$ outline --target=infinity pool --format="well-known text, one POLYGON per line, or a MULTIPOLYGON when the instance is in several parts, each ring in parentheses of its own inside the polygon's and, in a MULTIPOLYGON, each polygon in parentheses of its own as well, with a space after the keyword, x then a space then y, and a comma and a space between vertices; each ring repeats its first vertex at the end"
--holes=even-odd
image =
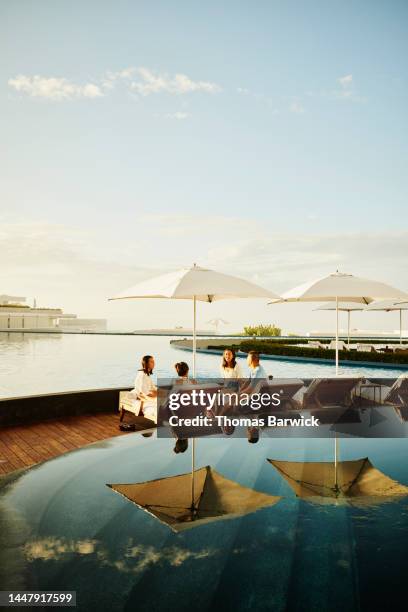
MULTIPOLYGON (((255 446, 244 439, 201 439, 197 441, 196 467, 209 465, 222 475, 244 486, 281 498, 275 505, 244 516, 197 526, 178 534, 152 516, 107 487, 106 483, 132 483, 189 472, 191 465, 191 452, 173 454, 174 440, 130 434, 67 454, 17 475, 0 480, 0 585, 4 589, 77 590, 78 610, 233 610, 369 610, 399 607, 405 596, 406 550, 408 543, 408 498, 372 506, 318 505, 299 499, 278 472, 267 462, 267 458, 298 461, 332 461, 333 448, 331 440, 273 439, 263 436, 255 446)), ((346 439, 341 442, 341 460, 368 457, 375 467, 402 484, 408 485, 408 445, 405 439, 346 439)))
MULTIPOLYGON (((95 388, 132 386, 141 356, 145 354, 153 354, 156 359, 155 376, 167 377, 174 375, 174 363, 181 361, 192 363, 192 353, 171 347, 169 337, 137 336, 75 335, 0 333, 0 397, 6 397, 95 388)), ((331 362, 326 364, 290 362, 281 360, 264 360, 264 366, 267 373, 280 377, 289 377, 309 378, 334 376, 336 370, 331 362)), ((396 377, 405 370, 373 368, 347 365, 340 368, 341 373, 354 376, 396 377)), ((203 354, 197 355, 197 375, 204 377, 218 376, 220 360, 219 355, 203 354)), ((240 358, 245 373, 246 369, 245 359, 240 358)))

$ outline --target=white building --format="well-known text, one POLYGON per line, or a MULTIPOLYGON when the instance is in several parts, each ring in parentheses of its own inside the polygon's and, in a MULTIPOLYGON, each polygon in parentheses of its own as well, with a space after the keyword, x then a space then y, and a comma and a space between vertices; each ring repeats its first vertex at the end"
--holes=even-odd
POLYGON ((80 319, 74 314, 66 314, 59 308, 43 308, 31 307, 27 305, 25 297, 5 295, 0 295, 0 331, 63 331, 106 331, 106 319, 80 319))

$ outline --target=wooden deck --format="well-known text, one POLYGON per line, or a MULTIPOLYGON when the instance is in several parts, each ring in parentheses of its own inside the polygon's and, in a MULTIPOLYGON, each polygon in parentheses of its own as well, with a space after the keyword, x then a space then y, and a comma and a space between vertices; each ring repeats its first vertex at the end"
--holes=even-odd
POLYGON ((58 456, 68 451, 80 448, 89 444, 115 436, 125 434, 118 429, 119 419, 117 414, 103 414, 74 416, 66 417, 34 424, 0 428, 0 476, 21 468, 25 468, 58 456))

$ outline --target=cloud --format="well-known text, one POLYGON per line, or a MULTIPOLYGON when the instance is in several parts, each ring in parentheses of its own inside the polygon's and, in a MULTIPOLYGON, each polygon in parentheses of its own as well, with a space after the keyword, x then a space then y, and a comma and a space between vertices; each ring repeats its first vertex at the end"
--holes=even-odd
POLYGON ((166 113, 165 116, 166 118, 180 120, 184 120, 191 116, 190 115, 190 114, 185 112, 177 111, 179 112, 170 113, 166 113))
POLYGON ((176 546, 170 546, 159 548, 149 545, 136 543, 131 539, 127 545, 122 546, 121 555, 115 556, 98 540, 74 540, 61 537, 59 538, 51 536, 29 541, 24 546, 25 557, 30 561, 59 561, 72 555, 81 556, 93 556, 101 565, 113 568, 120 572, 128 574, 138 574, 150 567, 159 564, 165 566, 178 567, 189 561, 205 559, 219 555, 220 550, 207 548, 194 551, 176 546))
POLYGON ((346 88, 351 86, 353 81, 353 77, 352 74, 347 74, 349 75, 346 75, 337 79, 340 84, 343 88, 346 88))
POLYGON ((357 103, 363 103, 367 101, 367 98, 358 94, 355 89, 353 75, 351 74, 347 74, 336 79, 338 84, 337 89, 323 89, 319 91, 308 91, 306 95, 310 97, 319 97, 323 99, 334 100, 342 100, 357 103))
POLYGON ((304 107, 298 102, 292 102, 289 107, 290 112, 296 114, 303 114, 305 111, 304 107))
POLYGON ((159 93, 164 93, 176 95, 181 95, 199 91, 207 93, 216 93, 221 89, 216 83, 205 81, 195 81, 186 75, 179 73, 172 76, 165 73, 156 73, 145 67, 136 69, 140 79, 131 82, 131 87, 134 91, 143 96, 159 93))
MULTIPOLYGON (((194 263, 252 280, 279 293, 309 279, 318 278, 337 268, 360 276, 382 280, 402 290, 408 290, 405 271, 408 267, 408 231, 392 232, 356 232, 336 231, 320 233, 279 231, 274 223, 266 219, 261 222, 248 218, 217 215, 173 214, 144 214, 139 210, 136 224, 129 217, 118 232, 115 227, 86 229, 67 225, 24 221, 12 222, 0 218, 0 258, 2 265, 2 282, 5 293, 35 297, 41 305, 60 307, 83 316, 108 317, 112 329, 132 329, 148 327, 171 327, 175 324, 189 325, 189 303, 163 305, 158 299, 156 303, 107 302, 107 298, 140 281, 194 263), (154 257, 145 258, 150 253, 154 243, 154 257), (135 224, 138 238, 134 240, 135 224)), ((238 308, 233 318, 218 306, 209 312, 203 310, 203 321, 215 316, 223 317, 240 327, 244 311, 238 308)))
POLYGON ((118 71, 108 71, 100 78, 84 84, 80 84, 63 77, 49 77, 38 75, 29 76, 21 74, 9 79, 8 85, 17 92, 33 97, 57 101, 71 100, 82 98, 99 98, 113 91, 119 83, 130 91, 144 97, 155 94, 183 95, 198 92, 212 94, 221 91, 221 87, 216 83, 208 81, 195 80, 185 74, 179 73, 172 75, 165 73, 155 72, 146 67, 136 67, 132 66, 118 71))
POLYGON ((43 77, 39 75, 29 76, 23 75, 19 75, 14 78, 9 79, 8 83, 10 87, 21 93, 27 94, 31 97, 43 98, 56 101, 83 98, 98 98, 104 96, 100 86, 90 82, 83 85, 80 85, 65 78, 47 77, 43 77))

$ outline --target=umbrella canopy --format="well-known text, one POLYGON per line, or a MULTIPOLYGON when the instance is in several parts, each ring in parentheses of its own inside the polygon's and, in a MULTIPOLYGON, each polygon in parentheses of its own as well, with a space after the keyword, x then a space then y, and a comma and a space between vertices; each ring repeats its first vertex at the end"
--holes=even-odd
POLYGON ((248 298, 259 298, 280 299, 277 295, 272 292, 241 278, 221 273, 194 265, 193 267, 171 272, 140 283, 124 291, 110 299, 116 300, 121 299, 144 298, 179 299, 195 299, 199 301, 210 302, 223 299, 248 298))
MULTIPOLYGON (((356 302, 342 302, 344 301, 338 303, 338 311, 347 312, 348 316, 347 334, 348 340, 348 346, 350 343, 350 313, 354 311, 361 311, 365 309, 364 305, 356 302)), ((336 310, 336 304, 333 302, 327 302, 318 308, 314 310, 318 311, 331 311, 336 310)))
POLYGON ((387 284, 372 280, 357 277, 351 274, 342 273, 337 271, 324 277, 298 286, 282 295, 282 301, 333 301, 337 298, 340 302, 353 302, 369 304, 376 299, 399 298, 408 300, 408 294, 387 284))
MULTIPOLYGON (((361 278, 349 274, 336 272, 322 278, 302 284, 283 294, 280 301, 287 302, 301 302, 332 301, 336 301, 336 374, 338 374, 338 314, 339 310, 338 306, 339 302, 353 302, 367 304, 371 303, 374 299, 399 298, 402 300, 408 299, 408 294, 382 282, 361 278)), ((271 303, 279 302, 278 300, 271 303)))
POLYGON ((351 461, 338 461, 337 486, 334 486, 335 478, 335 464, 330 462, 296 462, 268 460, 284 478, 298 497, 303 498, 311 498, 322 503, 336 503, 341 500, 347 503, 360 504, 362 505, 387 501, 396 497, 408 495, 408 487, 401 484, 390 478, 374 467, 367 457, 351 461))
POLYGON ((212 302, 217 300, 226 299, 255 298, 266 298, 280 300, 279 296, 270 291, 243 279, 200 267, 195 264, 190 268, 184 268, 140 283, 111 298, 110 300, 146 298, 171 299, 192 299, 193 303, 193 374, 195 377, 196 363, 196 301, 212 302))
POLYGON ((141 483, 129 484, 113 484, 107 485, 128 499, 176 532, 207 523, 225 519, 233 518, 254 512, 262 508, 272 506, 282 498, 262 493, 246 487, 224 477, 209 466, 196 470, 196 486, 194 504, 191 504, 190 487, 190 473, 141 483))
POLYGON ((382 300, 373 302, 365 308, 365 310, 372 311, 383 311, 388 312, 395 311, 399 311, 400 327, 400 344, 402 344, 402 310, 408 310, 408 301, 397 301, 394 299, 388 300, 382 300))

